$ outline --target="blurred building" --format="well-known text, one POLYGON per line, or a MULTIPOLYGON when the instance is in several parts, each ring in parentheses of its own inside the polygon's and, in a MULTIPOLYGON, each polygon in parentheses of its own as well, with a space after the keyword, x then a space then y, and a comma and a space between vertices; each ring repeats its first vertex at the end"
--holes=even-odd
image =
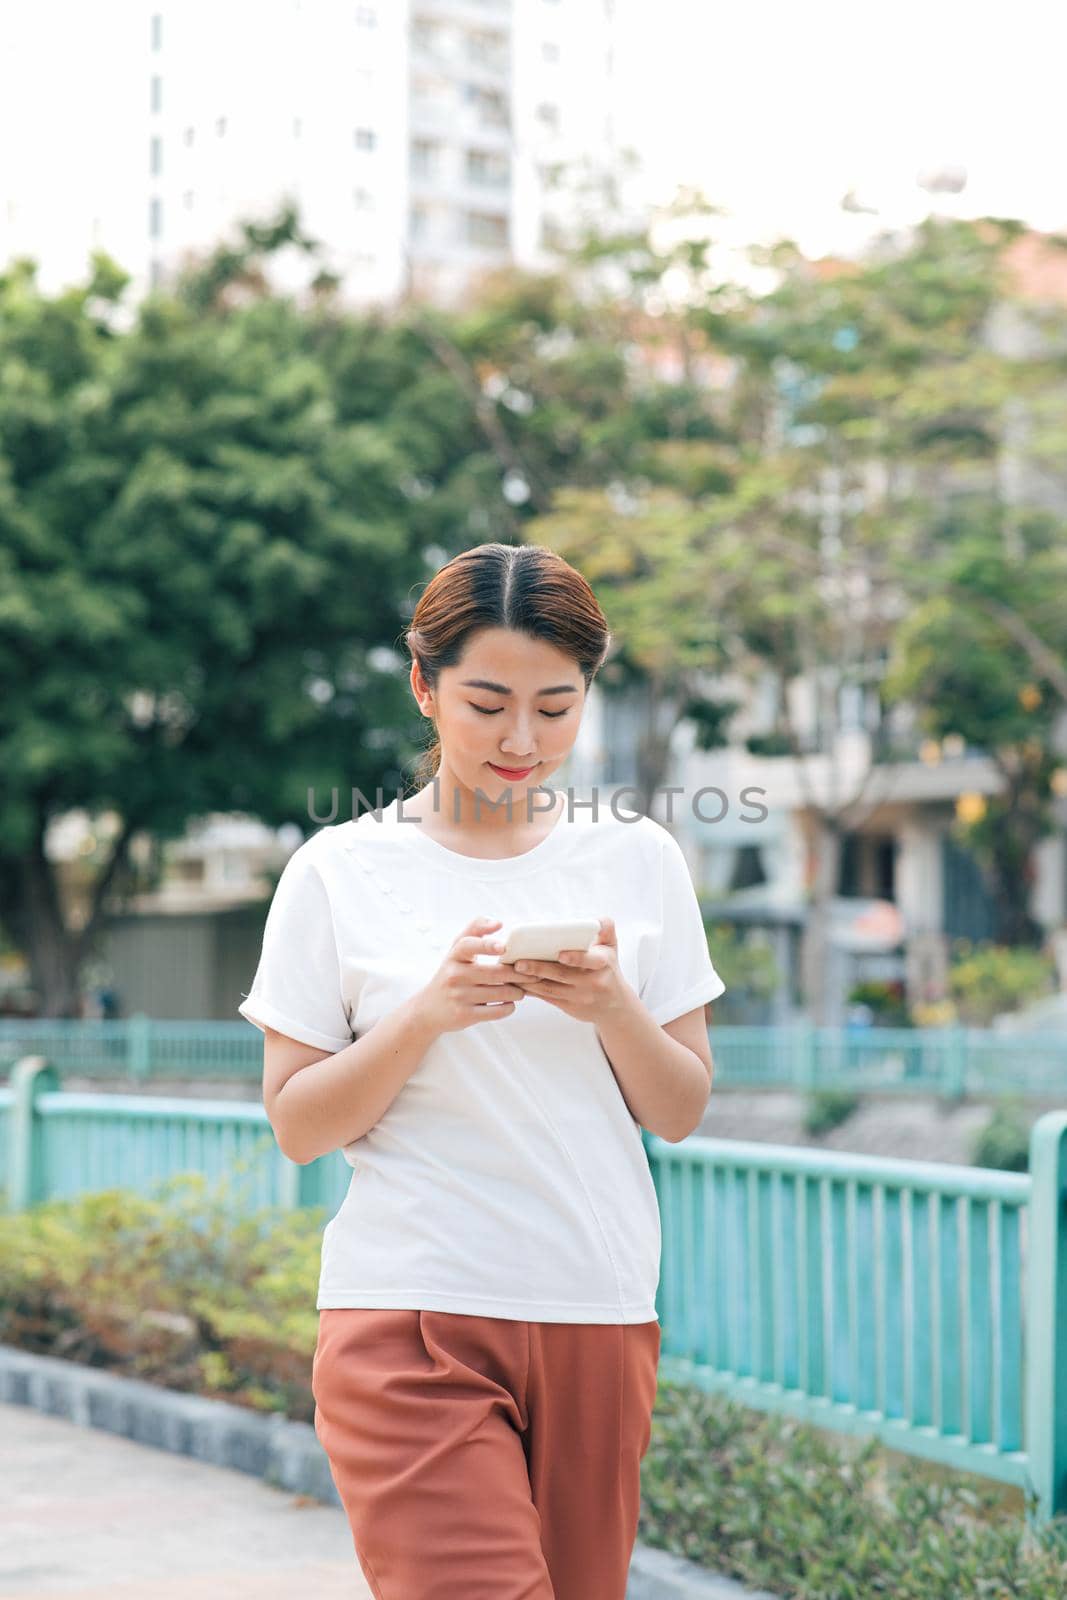
MULTIPOLYGON (((306 231, 327 246, 322 264, 341 278, 341 294, 353 305, 391 301, 408 292, 444 300, 460 295, 480 272, 510 262, 535 268, 575 202, 555 186, 558 166, 581 155, 594 169, 615 163, 614 0, 352 0, 226 0, 118 0, 99 8, 39 0, 34 7, 9 8, 0 22, 0 140, 5 156, 0 193, 0 262, 20 254, 37 258, 46 288, 83 278, 91 249, 105 250, 133 275, 133 297, 231 235, 235 219, 263 220, 293 199, 306 231)), ((280 287, 296 289, 314 273, 296 251, 274 265, 280 287)))

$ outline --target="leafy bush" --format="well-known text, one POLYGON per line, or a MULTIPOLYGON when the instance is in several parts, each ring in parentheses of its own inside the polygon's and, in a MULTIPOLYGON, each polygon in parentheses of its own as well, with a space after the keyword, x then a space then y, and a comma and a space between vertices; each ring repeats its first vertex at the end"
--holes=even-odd
POLYGON ((953 947, 955 959, 948 972, 949 991, 956 1002, 960 1020, 966 1025, 985 1026, 999 1013, 1015 1010, 1054 991, 1056 986, 1055 962, 1050 954, 1032 948, 1000 946, 985 942, 976 946, 967 940, 956 940, 953 947))
POLYGON ((0 1216, 0 1340, 22 1349, 62 1357, 164 1385, 310 1421, 315 1413, 309 1373, 319 1325, 315 1307, 323 1208, 243 1213, 225 1185, 210 1193, 204 1176, 190 1172, 168 1180, 151 1199, 127 1190, 108 1190, 0 1216))
POLYGON ((726 993, 736 998, 741 995, 755 999, 768 999, 776 992, 782 976, 773 948, 764 929, 739 929, 728 923, 714 922, 704 919, 704 929, 714 966, 726 985, 726 993))
POLYGON ((911 1007, 910 1018, 912 1025, 918 1028, 952 1027, 958 1024, 959 1020, 957 1008, 954 1002, 946 997, 940 1000, 926 1002, 918 1001, 911 1007))
POLYGON ((804 1127, 811 1136, 819 1136, 844 1123, 853 1114, 860 1104, 860 1096, 849 1090, 824 1088, 812 1091, 806 1098, 805 1106, 804 1127))
POLYGON ((906 1458, 897 1465, 874 1440, 844 1440, 786 1416, 754 1411, 725 1397, 660 1379, 649 1450, 643 1462, 639 1538, 751 1585, 797 1600, 862 1600, 889 1594, 896 1600, 1046 1600, 1067 1594, 1067 1517, 1057 1517, 1041 1531, 1027 1529, 1019 1514, 1001 1510, 1002 1488, 906 1458))
POLYGON ((905 1027, 912 1024, 906 1001, 904 983, 898 979, 868 979, 856 983, 848 993, 848 1003, 868 1005, 874 1014, 876 1024, 889 1027, 905 1027))
POLYGON ((1023 1100, 1018 1096, 1006 1096, 997 1106, 973 1143, 971 1159, 973 1165, 1010 1171, 1027 1172, 1029 1167, 1030 1122, 1027 1117, 1023 1100))

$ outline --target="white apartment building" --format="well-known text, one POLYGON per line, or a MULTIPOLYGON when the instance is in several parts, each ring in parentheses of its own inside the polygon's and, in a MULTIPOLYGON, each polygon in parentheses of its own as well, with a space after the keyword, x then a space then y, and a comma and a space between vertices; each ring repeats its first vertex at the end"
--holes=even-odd
MULTIPOLYGON (((91 250, 106 250, 132 275, 135 298, 187 260, 202 256, 233 233, 235 219, 267 220, 288 197, 297 203, 305 231, 325 245, 321 265, 340 275, 344 297, 355 305, 390 301, 408 292, 446 300, 462 294, 482 270, 512 261, 531 268, 545 264, 544 239, 568 203, 551 184, 556 164, 579 160, 610 167, 615 157, 615 0, 186 0, 105 0, 92 8, 67 0, 38 0, 34 7, 8 8, 0 19, 0 264, 20 254, 35 257, 46 289, 84 278, 91 250)), ((280 287, 297 288, 316 268, 295 252, 275 265, 280 287)))

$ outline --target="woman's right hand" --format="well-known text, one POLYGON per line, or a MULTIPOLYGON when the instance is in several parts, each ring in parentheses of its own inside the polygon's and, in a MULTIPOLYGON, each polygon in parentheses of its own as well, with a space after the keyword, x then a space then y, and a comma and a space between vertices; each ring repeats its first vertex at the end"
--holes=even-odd
POLYGON ((479 917, 472 920, 455 940, 438 970, 420 995, 420 1009, 428 1009, 438 1032, 457 1031, 478 1023, 509 1016, 526 993, 522 987, 507 981, 507 967, 475 962, 476 955, 502 952, 505 942, 494 936, 491 930, 501 927, 500 919, 479 917))

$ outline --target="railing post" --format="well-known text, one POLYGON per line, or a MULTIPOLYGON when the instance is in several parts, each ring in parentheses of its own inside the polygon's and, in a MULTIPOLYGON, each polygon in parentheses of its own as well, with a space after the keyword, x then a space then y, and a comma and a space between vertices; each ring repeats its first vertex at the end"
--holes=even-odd
POLYGON ((151 1074, 151 1020, 145 1013, 136 1013, 127 1018, 128 1076, 135 1081, 146 1081, 151 1074))
POLYGON ((815 1026, 806 1018, 795 1024, 795 1036, 793 1070, 794 1084, 796 1091, 801 1094, 806 1094, 814 1090, 816 1078, 816 1057, 817 1039, 815 1026))
POLYGON ((303 1164, 291 1161, 278 1149, 275 1158, 281 1163, 277 1189, 279 1208, 287 1210, 301 1209, 323 1204, 322 1193, 323 1181, 322 1158, 303 1164))
POLYGON ((7 1206, 10 1211, 22 1211, 44 1198, 39 1123, 35 1102, 39 1093, 57 1090, 60 1086, 60 1075, 54 1066, 42 1056, 24 1057, 15 1064, 10 1077, 12 1100, 9 1116, 9 1137, 7 1155, 7 1206))
POLYGON ((957 1024, 947 1030, 946 1050, 943 1063, 942 1097, 949 1101, 958 1101, 964 1097, 966 1084, 968 1040, 967 1029, 957 1024))
POLYGON ((1067 1509, 1067 1112, 1055 1111, 1040 1117, 1030 1133, 1029 1164, 1032 1187, 1029 1214, 1027 1333, 1026 1389, 1027 1451, 1037 1506, 1027 1506, 1027 1521, 1041 1524, 1067 1509))

